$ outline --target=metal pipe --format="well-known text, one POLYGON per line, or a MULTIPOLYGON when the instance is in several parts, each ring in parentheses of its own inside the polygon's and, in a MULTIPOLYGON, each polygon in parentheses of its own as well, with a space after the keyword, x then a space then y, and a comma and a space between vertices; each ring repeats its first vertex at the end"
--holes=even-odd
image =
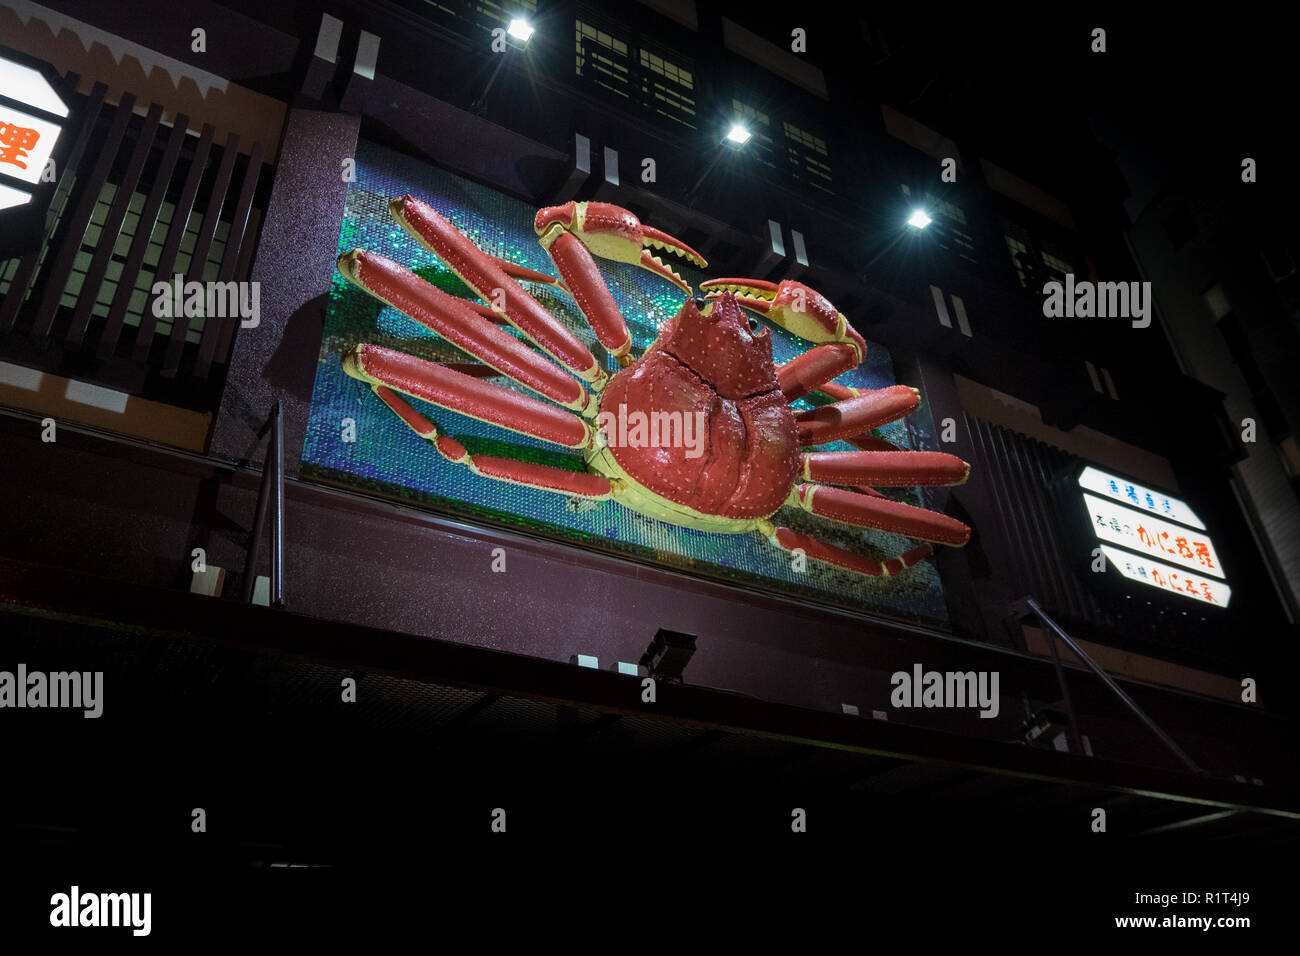
POLYGON ((283 447, 282 404, 278 400, 273 410, 271 444, 269 461, 272 471, 273 522, 272 527, 272 553, 270 587, 270 606, 279 608, 285 606, 283 584, 283 534, 284 512, 283 447))
POLYGON ((270 499, 270 447, 268 443, 268 452, 263 466, 251 538, 247 551, 245 574, 243 585, 243 602, 252 603, 257 575, 256 573, 261 544, 264 534, 270 499))
POLYGON ((480 116, 486 113, 488 96, 503 66, 506 58, 510 55, 508 49, 497 56, 497 62, 482 93, 471 105, 471 110, 480 116))
POLYGON ((1052 654, 1055 671, 1062 694, 1067 717, 1071 748, 1075 753, 1085 754, 1076 716, 1063 667, 1052 632, 1048 630, 1047 639, 1052 654))
POLYGON ((1065 642, 1103 681, 1162 742, 1190 769, 1197 774, 1205 773, 1177 744, 1163 729, 1159 727, 1079 645, 1046 614, 1033 598, 1028 598, 1025 603, 1045 625, 1065 642))

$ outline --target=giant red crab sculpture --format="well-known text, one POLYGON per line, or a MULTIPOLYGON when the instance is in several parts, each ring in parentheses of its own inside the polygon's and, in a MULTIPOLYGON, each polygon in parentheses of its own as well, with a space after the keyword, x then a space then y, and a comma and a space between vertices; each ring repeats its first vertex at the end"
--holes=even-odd
POLYGON ((578 338, 519 285, 520 281, 561 284, 554 278, 487 255, 427 204, 410 196, 390 202, 390 211, 402 228, 465 282, 489 307, 450 296, 388 258, 361 249, 339 256, 339 271, 349 280, 485 363, 467 371, 372 344, 359 344, 342 357, 347 374, 370 385, 380 400, 447 459, 490 478, 589 499, 611 499, 653 518, 707 532, 733 534, 757 531, 782 548, 862 574, 889 577, 930 554, 928 543, 881 562, 773 523, 772 518, 787 504, 839 522, 957 546, 966 543, 970 528, 951 517, 891 500, 873 487, 960 484, 970 471, 967 463, 947 453, 903 451, 869 435, 871 429, 907 415, 919 406, 919 392, 903 385, 868 391, 837 385, 830 380, 861 363, 867 344, 830 302, 800 282, 720 279, 702 283, 706 297, 688 299, 641 357, 633 357, 629 331, 592 256, 640 265, 691 292, 686 282, 650 251, 659 248, 703 267, 707 264, 694 250, 614 205, 589 201, 541 209, 534 229, 596 337, 621 367, 612 377, 578 338), (403 399, 402 394, 585 454, 586 473, 469 452, 403 399), (684 444, 610 440, 602 423, 616 411, 699 416, 705 437, 703 453, 694 457, 684 444), (774 366, 770 335, 742 313, 742 306, 817 345, 788 363, 774 366), (796 415, 788 403, 815 390, 833 402, 796 415), (505 375, 549 402, 483 380, 483 373, 505 375), (835 440, 849 441, 858 451, 822 452, 803 450, 835 440), (502 321, 514 327, 536 350, 500 327, 502 321))

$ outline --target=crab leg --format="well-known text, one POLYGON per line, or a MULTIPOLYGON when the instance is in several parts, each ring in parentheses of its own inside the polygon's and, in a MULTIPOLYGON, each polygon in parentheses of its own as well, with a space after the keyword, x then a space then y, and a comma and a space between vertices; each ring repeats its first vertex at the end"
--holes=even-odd
POLYGON ((378 385, 372 387, 377 396, 417 434, 431 442, 439 453, 449 461, 466 465, 477 475, 550 491, 594 499, 612 498, 612 487, 608 479, 591 473, 568 470, 551 466, 486 455, 471 456, 460 442, 440 431, 436 425, 418 412, 386 386, 378 385))
POLYGON ((554 364, 500 328, 485 321, 465 301, 447 294, 400 265, 380 255, 364 250, 356 250, 338 257, 338 270, 348 280, 481 360, 492 368, 567 408, 594 414, 597 406, 595 398, 583 385, 554 364))
POLYGON ((423 360, 400 351, 363 343, 349 350, 342 358, 343 370, 349 375, 372 386, 381 386, 513 431, 572 448, 585 448, 593 441, 594 431, 583 419, 554 406, 458 372, 438 363, 423 360))
POLYGON ((707 262, 692 248, 668 234, 641 223, 633 213, 616 205, 599 202, 569 202, 559 206, 542 208, 536 215, 534 229, 545 245, 544 237, 558 228, 577 238, 590 253, 600 258, 637 265, 672 282, 689 296, 693 294, 688 283, 654 254, 650 249, 660 249, 683 258, 702 269, 707 267, 707 262))
POLYGON ((565 288, 564 284, 554 277, 494 256, 488 257, 507 275, 518 282, 528 282, 540 284, 553 285, 561 288, 565 288))
MULTIPOLYGON (((868 431, 858 435, 845 436, 842 440, 863 450, 870 451, 901 451, 900 447, 890 442, 872 435, 868 431)), ((835 400, 842 400, 856 397, 865 394, 868 390, 859 389, 831 382, 827 382, 813 389, 835 400)))
POLYGON ((781 389, 786 398, 791 401, 818 390, 832 379, 858 365, 859 361, 853 348, 849 344, 836 343, 820 345, 779 366, 777 372, 781 389))
POLYGON ((390 201, 390 211, 396 221, 425 249, 435 255, 495 310, 503 313, 508 322, 549 355, 580 378, 599 390, 607 379, 605 371, 582 342, 507 275, 496 259, 486 254, 427 204, 409 195, 390 201))
POLYGON ((796 487, 793 503, 810 513, 857 526, 904 535, 926 541, 961 546, 969 541, 970 527, 948 516, 886 498, 869 496, 848 490, 805 482, 796 487))
POLYGON ((881 487, 950 486, 964 483, 969 475, 969 464, 954 455, 938 452, 910 451, 857 451, 853 452, 823 452, 803 454, 803 478, 815 481, 843 485, 867 485, 881 487))
POLYGON ((801 550, 810 558, 873 577, 890 577, 914 565, 932 553, 932 547, 928 544, 921 545, 896 558, 878 561, 785 527, 776 527, 768 540, 788 551, 801 550))
POLYGON ((815 445, 859 435, 881 425, 904 417, 914 411, 920 405, 920 392, 911 387, 898 385, 876 390, 863 391, 853 397, 796 414, 800 445, 815 445))
POLYGON ((592 257, 580 240, 557 224, 549 227, 539 240, 557 266, 567 287, 601 343, 615 358, 621 360, 630 353, 632 342, 626 323, 592 257))
POLYGON ((625 366, 630 363, 631 338, 624 320, 592 256, 639 266, 673 282, 690 296, 690 286, 674 271, 651 252, 652 247, 676 254, 702 268, 708 264, 694 250, 664 232, 642 224, 633 213, 616 205, 597 202, 570 202, 560 206, 544 208, 536 214, 534 226, 540 242, 555 263, 564 281, 602 345, 625 366))

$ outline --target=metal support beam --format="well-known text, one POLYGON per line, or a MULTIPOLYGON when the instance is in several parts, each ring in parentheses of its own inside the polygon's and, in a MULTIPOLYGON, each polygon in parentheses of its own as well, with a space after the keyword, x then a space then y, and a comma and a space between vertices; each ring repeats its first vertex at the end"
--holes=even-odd
MULTIPOLYGON (((1050 632, 1049 643, 1053 634, 1061 639, 1107 686, 1192 772, 1201 775, 1206 774, 1159 725, 1137 705, 1127 693, 1043 610, 1033 598, 1026 598, 1022 604, 1039 619, 1050 632)), ((1070 715, 1072 734, 1078 734, 1074 725, 1073 711, 1067 696, 1066 703, 1070 715)), ((1064 691, 1063 673, 1059 671, 1060 663, 1058 658, 1057 665, 1064 691)), ((1055 645, 1052 644, 1053 655, 1057 655, 1055 645)))
POLYGON ((272 515, 272 546, 270 580, 270 607, 284 607, 283 576, 284 541, 283 536, 284 508, 283 426, 281 402, 276 402, 269 423, 268 452, 265 459, 256 508, 253 528, 248 548, 242 599, 246 603, 252 602, 256 579, 257 565, 268 513, 272 515))

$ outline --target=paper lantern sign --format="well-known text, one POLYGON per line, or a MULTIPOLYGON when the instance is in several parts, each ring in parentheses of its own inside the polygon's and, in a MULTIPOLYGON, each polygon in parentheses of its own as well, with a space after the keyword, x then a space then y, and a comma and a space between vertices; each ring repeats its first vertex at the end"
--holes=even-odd
POLYGON ((6 257, 34 250, 40 246, 46 224, 45 214, 62 172, 57 161, 66 153, 72 112, 63 81, 50 65, 5 47, 0 47, 0 234, 3 244, 0 255, 6 257))

